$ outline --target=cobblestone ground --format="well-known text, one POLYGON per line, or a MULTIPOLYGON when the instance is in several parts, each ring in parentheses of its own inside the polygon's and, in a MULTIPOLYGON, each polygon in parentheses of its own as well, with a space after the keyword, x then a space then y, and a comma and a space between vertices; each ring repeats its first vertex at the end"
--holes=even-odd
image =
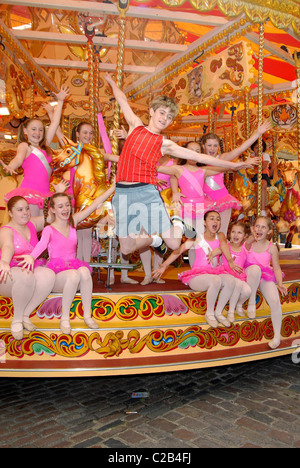
POLYGON ((261 447, 265 448, 286 447, 300 447, 300 364, 292 363, 291 356, 226 367, 159 374, 89 378, 35 379, 0 379, 0 435, 0 447, 19 448, 61 447, 72 448, 91 447, 114 448, 152 448, 261 447), (148 398, 132 398, 132 392, 148 392, 148 398))

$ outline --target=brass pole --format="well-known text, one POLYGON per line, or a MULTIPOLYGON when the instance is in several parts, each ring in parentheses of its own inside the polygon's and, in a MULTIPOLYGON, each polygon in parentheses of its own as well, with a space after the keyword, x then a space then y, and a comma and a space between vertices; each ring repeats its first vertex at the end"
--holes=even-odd
POLYGON ((249 110, 249 91, 247 90, 245 90, 244 99, 245 115, 246 133, 246 138, 247 140, 250 136, 250 129, 249 110))
POLYGON ((94 70, 94 55, 92 38, 90 36, 86 36, 88 37, 87 47, 88 51, 88 69, 89 79, 88 83, 89 97, 89 117, 90 121, 94 128, 96 128, 95 125, 95 86, 94 79, 95 75, 94 70))
MULTIPOLYGON (((118 87, 122 89, 123 79, 124 54, 125 46, 125 42, 126 22, 125 13, 128 7, 129 3, 125 1, 123 2, 119 0, 117 5, 120 13, 119 20, 118 50, 117 63, 117 73, 116 82, 118 87)), ((120 108, 117 102, 115 102, 113 124, 113 130, 118 129, 120 125, 120 108)), ((113 133, 112 152, 115 156, 119 154, 119 147, 118 140, 113 133)), ((112 162, 111 169, 111 178, 113 179, 115 175, 116 171, 117 164, 112 162)))
MULTIPOLYGON (((264 40, 264 24, 260 22, 259 29, 259 48, 258 71, 258 124, 262 126, 263 120, 263 62, 264 40)), ((260 216, 261 212, 261 193, 262 171, 262 135, 258 139, 259 147, 259 154, 258 152, 259 160, 258 172, 257 183, 257 216, 260 216)))

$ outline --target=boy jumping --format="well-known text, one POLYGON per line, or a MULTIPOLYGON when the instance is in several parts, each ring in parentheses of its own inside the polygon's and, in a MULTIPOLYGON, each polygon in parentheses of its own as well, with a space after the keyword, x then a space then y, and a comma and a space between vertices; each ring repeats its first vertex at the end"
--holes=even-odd
POLYGON ((158 96, 151 103, 149 112, 150 116, 149 124, 145 126, 141 120, 132 110, 125 95, 116 84, 109 74, 105 74, 106 81, 110 84, 115 98, 118 103, 129 126, 128 135, 120 156, 118 163, 116 181, 116 190, 112 202, 116 224, 116 234, 119 238, 121 252, 126 255, 137 250, 142 250, 151 246, 162 254, 166 251, 165 243, 170 249, 175 250, 180 246, 182 236, 184 232, 184 223, 180 220, 171 223, 170 219, 159 192, 156 187, 157 183, 157 164, 162 155, 167 154, 176 158, 191 159, 206 165, 222 167, 235 170, 252 166, 254 159, 244 162, 235 163, 228 161, 222 160, 181 147, 160 134, 172 123, 178 112, 178 108, 173 99, 166 96, 158 96))

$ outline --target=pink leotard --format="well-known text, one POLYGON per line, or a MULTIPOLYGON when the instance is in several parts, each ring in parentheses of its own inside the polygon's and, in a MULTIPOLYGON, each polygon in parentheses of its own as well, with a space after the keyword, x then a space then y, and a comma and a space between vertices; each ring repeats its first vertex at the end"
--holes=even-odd
POLYGON ((208 262, 207 257, 207 253, 205 247, 202 245, 203 241, 206 243, 211 251, 219 247, 220 244, 217 233, 215 239, 212 241, 206 241, 202 238, 196 246, 195 249, 195 258, 192 269, 183 272, 178 275, 178 277, 183 283, 188 285, 192 278, 205 274, 228 274, 224 266, 220 265, 218 260, 215 256, 214 261, 215 266, 208 262))
POLYGON ((44 228, 41 239, 31 254, 35 258, 37 258, 48 248, 49 260, 46 266, 56 273, 67 270, 73 269, 77 269, 83 266, 87 267, 92 273, 92 270, 88 264, 76 258, 77 244, 77 238, 76 229, 70 226, 68 238, 65 236, 52 226, 50 225, 44 228))
MULTIPOLYGON (((244 243, 241 247, 241 251, 237 252, 233 251, 230 244, 229 245, 228 243, 232 258, 234 258, 234 262, 244 270, 245 265, 247 256, 247 251, 245 248, 244 243)), ((234 271, 230 268, 227 260, 224 254, 222 254, 222 263, 229 273, 237 278, 243 280, 241 281, 246 281, 247 277, 244 271, 242 273, 238 273, 234 271)))
MULTIPOLYGON (((22 167, 24 171, 24 177, 20 186, 5 195, 5 201, 7 201, 14 196, 21 196, 25 198, 29 204, 38 205, 41 210, 43 208, 44 200, 54 194, 49 190, 50 171, 46 169, 40 158, 33 152, 23 161, 22 167)), ((52 159, 52 155, 48 156, 45 150, 39 150, 42 154, 47 164, 50 165, 52 159)))
POLYGON ((190 171, 183 166, 182 165, 183 170, 182 174, 178 179, 178 185, 182 193, 186 197, 182 197, 181 200, 183 204, 182 209, 182 216, 187 216, 193 219, 199 218, 204 216, 205 211, 206 211, 210 208, 205 200, 203 189, 204 179, 204 174, 201 168, 195 171, 190 171))
POLYGON ((229 194, 224 184, 224 179, 223 172, 215 175, 207 177, 204 183, 204 188, 205 194, 207 198, 207 203, 211 209, 216 209, 220 212, 230 209, 240 209, 242 205, 239 200, 229 194))
POLYGON ((261 280, 276 282, 276 278, 273 270, 271 266, 270 267, 272 257, 269 251, 270 247, 272 246, 272 242, 270 242, 265 252, 254 252, 252 248, 253 244, 247 254, 245 266, 246 267, 253 265, 258 265, 260 268, 262 273, 261 280))
MULTIPOLYGON (((36 229, 33 223, 29 221, 27 224, 30 232, 30 239, 29 241, 21 235, 18 231, 13 228, 9 226, 4 226, 2 227, 11 229, 13 233, 14 253, 13 257, 10 263, 10 267, 16 267, 20 263, 20 259, 16 259, 16 257, 20 257, 23 255, 31 255, 34 248, 38 243, 38 239, 36 229)), ((35 262, 35 267, 45 265, 46 261, 42 260, 38 260, 40 261, 35 262)), ((1 257, 1 250, 0 255, 1 257)))

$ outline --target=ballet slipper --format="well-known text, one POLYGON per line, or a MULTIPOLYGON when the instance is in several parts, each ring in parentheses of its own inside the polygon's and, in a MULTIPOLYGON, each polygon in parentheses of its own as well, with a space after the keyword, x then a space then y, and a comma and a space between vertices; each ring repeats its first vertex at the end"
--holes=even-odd
POLYGON ((245 317, 245 312, 244 314, 243 306, 241 305, 237 305, 236 308, 236 312, 239 317, 245 317))
POLYGON ((234 312, 228 312, 227 316, 227 320, 231 323, 233 323, 235 321, 235 317, 234 312))
POLYGON ((218 322, 215 318, 214 316, 211 316, 207 314, 205 314, 205 318, 208 325, 209 325, 213 328, 217 328, 218 324, 218 322))
POLYGON ((269 342, 268 341, 268 345, 271 349, 275 349, 279 347, 277 346, 279 346, 281 341, 279 337, 279 339, 275 339, 274 337, 274 339, 269 342))
POLYGON ((230 327, 231 323, 228 319, 221 314, 222 315, 217 315, 216 318, 218 321, 219 322, 226 327, 230 327))
POLYGON ((166 281, 160 278, 156 278, 158 279, 153 279, 153 282, 159 284, 165 284, 166 282, 166 281))
POLYGON ((29 317, 24 317, 23 320, 23 326, 26 330, 31 332, 32 331, 36 330, 36 326, 30 321, 29 317))
POLYGON ((150 276, 145 276, 144 280, 139 284, 143 285, 147 285, 153 282, 153 278, 150 276))
POLYGON ((67 334, 67 335, 71 334, 71 328, 69 319, 62 319, 60 322, 60 328, 63 334, 67 334))
POLYGON ((114 276, 110 276, 109 285, 114 285, 115 283, 115 277, 114 276))
POLYGON ((139 282, 129 277, 127 277, 123 279, 121 278, 120 282, 126 284, 139 284, 139 282))
POLYGON ((90 317, 85 318, 84 316, 84 321, 87 326, 92 329, 99 329, 99 325, 90 317))
POLYGON ((11 333, 14 339, 17 340, 21 340, 23 337, 24 332, 23 329, 23 323, 18 321, 14 321, 16 322, 12 322, 11 327, 11 333))
POLYGON ((256 318, 256 304, 248 304, 247 313, 248 318, 252 319, 256 318))

